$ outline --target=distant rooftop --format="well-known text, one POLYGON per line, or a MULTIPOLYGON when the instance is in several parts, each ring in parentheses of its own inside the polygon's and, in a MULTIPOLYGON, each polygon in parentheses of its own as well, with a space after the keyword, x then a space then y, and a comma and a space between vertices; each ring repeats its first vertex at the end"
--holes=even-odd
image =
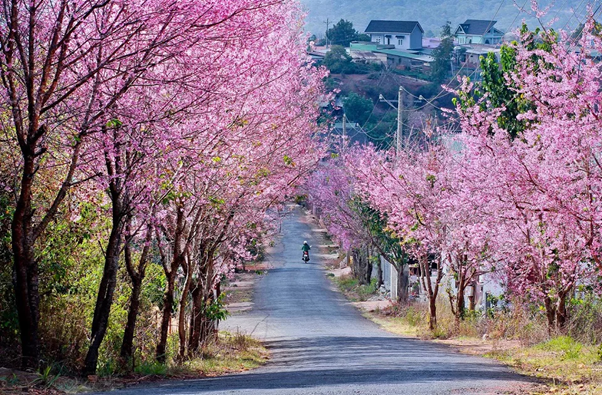
POLYGON ((350 50, 353 51, 373 51, 379 49, 393 49, 396 47, 393 45, 385 45, 374 42, 351 42, 350 45, 350 50))
POLYGON ((402 21, 380 20, 372 20, 369 24, 367 28, 365 29, 365 33, 406 33, 408 34, 412 32, 417 25, 421 31, 424 32, 420 24, 416 21, 402 21))
POLYGON ((385 50, 387 49, 381 50, 380 49, 373 52, 382 53, 388 55, 402 57, 420 61, 430 63, 434 61, 434 57, 428 55, 424 55, 413 52, 404 51, 396 50, 385 50))
MULTIPOLYGON (((483 35, 489 31, 497 22, 492 20, 475 20, 469 19, 460 25, 459 29, 461 27, 465 34, 476 35, 483 35)), ((459 33, 457 29, 456 34, 459 33)))

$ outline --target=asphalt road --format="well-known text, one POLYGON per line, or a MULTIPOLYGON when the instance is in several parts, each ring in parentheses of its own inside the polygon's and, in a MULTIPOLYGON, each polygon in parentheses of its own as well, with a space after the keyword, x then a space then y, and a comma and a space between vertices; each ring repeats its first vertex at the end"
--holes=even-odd
POLYGON ((268 258, 276 267, 256 283, 253 309, 249 312, 229 318, 223 325, 229 329, 244 331, 264 340, 271 353, 271 361, 265 366, 250 372, 214 378, 163 383, 117 391, 121 395, 164 394, 346 394, 491 394, 520 393, 530 384, 527 379, 488 359, 459 354, 445 346, 391 335, 364 318, 335 291, 321 268, 321 263, 333 257, 317 246, 327 244, 324 233, 311 228, 299 208, 291 208, 291 212, 283 224, 281 240, 269 252, 268 258), (313 246, 310 264, 301 262, 301 243, 306 239, 313 246))

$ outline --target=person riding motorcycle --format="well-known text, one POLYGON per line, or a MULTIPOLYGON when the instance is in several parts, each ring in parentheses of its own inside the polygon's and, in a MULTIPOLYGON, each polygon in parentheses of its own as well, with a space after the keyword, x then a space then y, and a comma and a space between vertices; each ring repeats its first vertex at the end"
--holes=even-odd
POLYGON ((303 252, 303 260, 305 258, 305 254, 307 254, 307 260, 309 260, 309 251, 311 248, 307 241, 304 241, 304 242, 301 248, 303 252))

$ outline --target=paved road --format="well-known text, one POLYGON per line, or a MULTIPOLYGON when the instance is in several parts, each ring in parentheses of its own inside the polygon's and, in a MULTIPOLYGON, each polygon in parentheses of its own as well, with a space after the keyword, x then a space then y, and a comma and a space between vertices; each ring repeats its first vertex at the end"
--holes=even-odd
POLYGON ((164 383, 150 387, 138 387, 117 392, 122 395, 163 394, 299 394, 489 394, 522 393, 517 388, 529 385, 526 379, 487 359, 461 355, 444 346, 417 340, 397 337, 382 330, 364 318, 335 291, 321 269, 320 262, 333 257, 315 247, 327 243, 323 232, 311 228, 298 208, 291 208, 291 212, 283 224, 281 241, 269 252, 269 259, 276 267, 260 279, 256 286, 253 311, 233 317, 224 323, 229 329, 249 332, 265 341, 272 354, 271 360, 265 367, 246 373, 208 379, 164 383), (301 260, 300 244, 306 239, 313 247, 311 264, 304 264, 301 260))

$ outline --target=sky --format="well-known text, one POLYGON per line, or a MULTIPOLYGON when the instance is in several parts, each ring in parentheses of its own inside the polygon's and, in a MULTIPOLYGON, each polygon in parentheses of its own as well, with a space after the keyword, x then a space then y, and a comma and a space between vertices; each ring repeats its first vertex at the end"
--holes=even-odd
MULTIPOLYGON (((342 0, 300 0, 307 14, 306 23, 306 30, 320 37, 324 35, 327 19, 332 27, 332 23, 344 19, 351 21, 359 32, 363 32, 370 20, 374 19, 395 20, 418 20, 425 31, 429 31, 438 36, 440 28, 447 20, 455 26, 467 19, 497 20, 496 28, 505 31, 510 31, 518 27, 525 21, 532 29, 540 25, 530 10, 531 0, 342 0), (519 10, 523 5, 528 12, 519 10)), ((540 8, 551 7, 543 19, 543 26, 551 22, 553 27, 572 31, 587 14, 588 4, 595 10, 602 4, 602 0, 539 0, 540 8)))

